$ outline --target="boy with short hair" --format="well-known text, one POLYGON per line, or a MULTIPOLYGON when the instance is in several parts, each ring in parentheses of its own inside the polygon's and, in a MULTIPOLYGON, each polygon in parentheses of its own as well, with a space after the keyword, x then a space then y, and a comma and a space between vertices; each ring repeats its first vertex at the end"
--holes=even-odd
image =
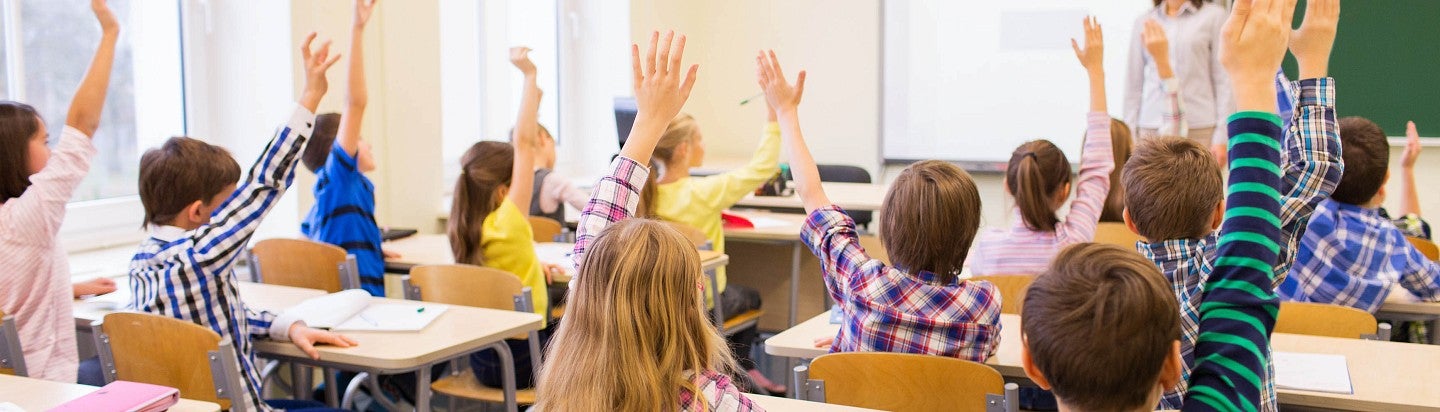
POLYGON ((315 118, 314 112, 327 88, 325 72, 340 56, 330 57, 328 42, 311 53, 312 32, 301 49, 306 71, 306 87, 289 121, 280 127, 239 188, 240 168, 225 149, 191 138, 177 137, 145 153, 141 159, 139 189, 149 235, 131 261, 130 270, 132 297, 128 309, 177 318, 207 327, 229 342, 236 353, 244 393, 237 402, 252 410, 270 410, 260 396, 260 382, 251 336, 265 336, 277 340, 289 340, 312 358, 319 358, 313 344, 326 343, 348 348, 356 343, 346 337, 310 328, 296 318, 248 309, 236 288, 237 279, 231 267, 266 214, 273 208, 293 180, 295 167, 315 118))
MULTIPOLYGON (((1284 238, 1282 227, 1281 120, 1275 113, 1273 75, 1284 53, 1294 2, 1287 0, 1239 0, 1223 31, 1221 60, 1233 80, 1239 112, 1229 118, 1230 176, 1222 230, 1216 239, 1214 268, 1201 274, 1196 292, 1203 288, 1206 302, 1197 306, 1198 332, 1184 410, 1257 410, 1265 402, 1268 343, 1279 306, 1271 287, 1284 238)), ((1063 251, 1029 289, 1022 309, 1023 363, 1028 376, 1042 387, 1053 390, 1064 410, 1151 411, 1166 390, 1181 380, 1184 366, 1178 337, 1183 321, 1174 308, 1192 295, 1176 290, 1146 258, 1113 246, 1080 243, 1063 251)), ((1195 166, 1215 164, 1206 148, 1187 140, 1174 138, 1141 145, 1147 156, 1168 156, 1195 166)))
MULTIPOLYGON (((1221 174, 1213 155, 1204 150, 1194 150, 1171 140, 1142 142, 1124 169, 1122 180, 1127 197, 1124 218, 1132 230, 1147 240, 1138 247, 1142 254, 1158 265, 1170 283, 1179 303, 1181 318, 1181 352, 1186 376, 1197 359, 1194 354, 1200 321, 1199 310, 1206 298, 1203 288, 1217 263, 1219 237, 1215 231, 1222 219, 1221 174)), ((1336 186, 1343 166, 1334 113, 1334 80, 1325 76, 1338 22, 1339 0, 1310 0, 1302 27, 1291 35, 1279 34, 1290 41, 1290 49, 1299 63, 1301 81, 1295 83, 1299 93, 1292 123, 1285 136, 1282 154, 1282 206, 1279 216, 1282 238, 1277 244, 1280 259, 1274 264, 1275 274, 1287 273, 1309 214, 1336 186)), ((1181 408, 1188 378, 1165 394, 1159 409, 1181 408)), ((1276 411, 1272 369, 1261 375, 1267 389, 1260 410, 1276 411)), ((1266 74, 1267 83, 1255 86, 1270 90, 1268 108, 1276 108, 1275 74, 1276 67, 1266 74)), ((1284 277, 1279 275, 1265 290, 1272 291, 1284 277)))
POLYGON ((1389 176, 1389 144, 1385 132, 1370 120, 1360 117, 1348 117, 1340 120, 1340 130, 1346 166, 1339 184, 1330 198, 1319 204, 1300 243, 1296 264, 1279 290, 1281 296, 1290 300, 1344 305, 1375 313, 1397 283, 1416 297, 1429 301, 1440 301, 1440 265, 1426 257, 1406 239, 1406 234, 1381 213, 1380 207, 1386 196, 1384 186, 1389 176))

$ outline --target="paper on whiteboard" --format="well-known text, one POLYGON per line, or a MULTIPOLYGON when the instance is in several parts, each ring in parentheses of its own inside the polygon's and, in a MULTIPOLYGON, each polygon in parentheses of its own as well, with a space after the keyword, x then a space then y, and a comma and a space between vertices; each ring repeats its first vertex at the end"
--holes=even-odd
POLYGON ((379 331, 416 332, 422 330, 447 310, 447 306, 431 304, 372 304, 356 315, 331 329, 337 331, 379 331))
POLYGON ((1353 390, 1345 357, 1340 355, 1274 352, 1274 365, 1276 377, 1275 386, 1278 388, 1344 394, 1352 394, 1353 390))

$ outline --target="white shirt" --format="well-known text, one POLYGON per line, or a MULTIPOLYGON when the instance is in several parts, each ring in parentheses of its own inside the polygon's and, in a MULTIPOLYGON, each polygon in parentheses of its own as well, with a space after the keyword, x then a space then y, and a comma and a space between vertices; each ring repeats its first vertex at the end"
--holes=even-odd
POLYGON ((1136 18, 1128 66, 1125 106, 1125 121, 1133 128, 1160 128, 1164 122, 1163 113, 1167 107, 1167 97, 1153 59, 1145 49, 1141 34, 1144 30, 1145 21, 1154 18, 1164 27, 1170 47, 1170 58, 1179 85, 1185 111, 1185 121, 1191 129, 1215 128, 1216 141, 1224 141, 1226 131, 1224 126, 1226 118, 1235 112, 1228 76, 1218 61, 1219 35, 1228 13, 1224 7, 1214 3, 1206 3, 1197 9, 1191 2, 1185 2, 1175 16, 1166 15, 1163 4, 1136 18))

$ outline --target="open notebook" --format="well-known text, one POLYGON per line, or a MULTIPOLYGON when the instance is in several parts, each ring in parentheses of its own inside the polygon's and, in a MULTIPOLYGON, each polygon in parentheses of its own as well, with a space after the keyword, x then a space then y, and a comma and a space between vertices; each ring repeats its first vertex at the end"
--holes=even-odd
POLYGON ((1345 356, 1339 355, 1294 353, 1275 351, 1273 359, 1276 377, 1275 386, 1281 389, 1287 389, 1346 394, 1352 394, 1353 390, 1345 356))
POLYGON ((374 298, 363 290, 352 289, 309 299, 287 310, 287 313, 298 315, 309 327, 339 331, 381 331, 416 332, 422 330, 447 310, 447 306, 436 304, 418 303, 373 303, 374 298))

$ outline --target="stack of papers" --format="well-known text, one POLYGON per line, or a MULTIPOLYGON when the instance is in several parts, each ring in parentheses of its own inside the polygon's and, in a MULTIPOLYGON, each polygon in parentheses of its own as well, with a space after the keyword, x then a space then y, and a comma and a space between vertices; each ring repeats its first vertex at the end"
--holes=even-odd
POLYGON ((1345 357, 1339 355, 1274 352, 1274 364, 1276 377, 1275 386, 1281 389, 1286 389, 1345 394, 1354 394, 1345 357))

